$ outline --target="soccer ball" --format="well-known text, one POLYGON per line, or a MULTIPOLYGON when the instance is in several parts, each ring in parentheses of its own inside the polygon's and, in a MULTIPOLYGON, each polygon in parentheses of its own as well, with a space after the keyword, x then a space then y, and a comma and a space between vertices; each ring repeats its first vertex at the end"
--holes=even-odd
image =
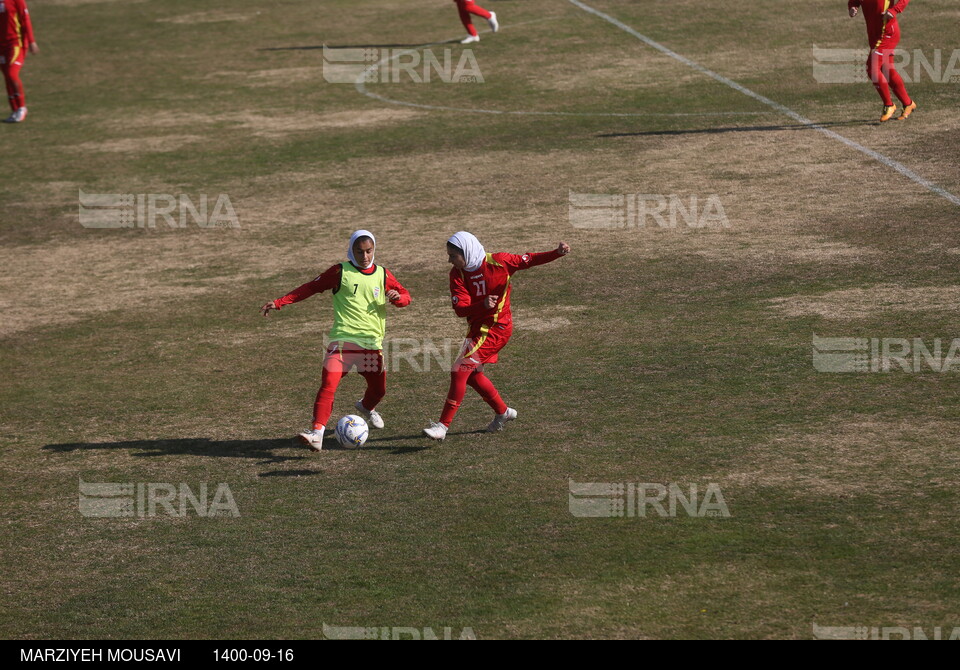
POLYGON ((368 436, 368 427, 366 421, 358 415, 348 415, 341 418, 337 423, 335 432, 336 438, 341 446, 345 448, 356 448, 362 446, 365 442, 368 436))

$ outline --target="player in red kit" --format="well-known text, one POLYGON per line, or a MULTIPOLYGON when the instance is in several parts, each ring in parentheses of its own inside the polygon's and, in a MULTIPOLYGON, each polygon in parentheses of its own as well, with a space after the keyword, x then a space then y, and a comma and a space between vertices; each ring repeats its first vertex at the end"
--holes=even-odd
POLYGON ((34 37, 33 30, 25 0, 0 0, 0 65, 5 81, 11 108, 13 112, 4 122, 9 123, 18 123, 23 121, 27 114, 23 87, 19 74, 23 64, 26 52, 37 53, 39 49, 34 37))
POLYGON ((496 33, 499 29, 499 25, 495 11, 491 12, 479 6, 472 0, 453 0, 457 6, 461 20, 469 35, 460 42, 463 44, 468 44, 476 42, 480 39, 476 29, 473 25, 471 15, 476 15, 487 20, 492 32, 496 33))
POLYGON ((317 293, 329 290, 333 292, 334 320, 324 361, 321 386, 314 402, 313 428, 299 435, 300 440, 314 451, 321 451, 325 426, 331 415, 335 393, 341 379, 354 365, 367 382, 366 394, 354 405, 372 428, 384 428, 383 419, 375 409, 386 393, 386 371, 383 364, 382 344, 385 333, 386 302, 398 307, 405 307, 411 300, 409 293, 387 269, 374 264, 375 238, 368 230, 357 230, 350 238, 347 254, 348 262, 335 264, 316 278, 282 297, 261 306, 262 315, 267 316, 271 310, 280 310, 283 306, 303 300, 317 293))
POLYGON ((867 63, 867 73, 882 99, 884 108, 880 121, 885 122, 890 120, 897 111, 890 94, 891 87, 904 108, 897 120, 906 120, 917 107, 916 103, 911 99, 901 77, 895 68, 894 61, 895 50, 900 40, 900 30, 897 18, 906 8, 911 0, 848 0, 848 9, 850 17, 856 17, 862 7, 871 50, 867 63))
POLYGON ((449 391, 438 423, 431 423, 423 432, 430 438, 442 441, 464 397, 468 385, 475 389, 496 414, 487 428, 488 432, 501 431, 507 422, 517 418, 517 411, 505 404, 491 381, 484 373, 484 365, 498 361, 498 353, 507 343, 512 333, 512 318, 510 300, 512 276, 518 271, 553 261, 569 253, 571 247, 562 241, 554 251, 518 255, 503 253, 488 254, 474 235, 461 231, 452 236, 447 243, 448 262, 453 265, 449 278, 452 305, 456 315, 468 319, 469 330, 452 370, 449 391))

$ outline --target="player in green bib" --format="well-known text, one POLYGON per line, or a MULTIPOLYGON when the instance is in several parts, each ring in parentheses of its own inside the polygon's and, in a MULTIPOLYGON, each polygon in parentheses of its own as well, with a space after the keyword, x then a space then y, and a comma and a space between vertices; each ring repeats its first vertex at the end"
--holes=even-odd
POLYGON ((382 428, 385 423, 375 408, 386 393, 386 372, 383 361, 382 348, 385 332, 386 306, 388 302, 397 307, 404 307, 410 303, 410 294, 387 269, 374 263, 375 237, 368 230, 358 230, 351 236, 348 246, 348 261, 334 265, 316 278, 282 297, 266 304, 260 309, 263 315, 327 290, 333 291, 334 319, 324 360, 321 385, 314 404, 312 429, 299 434, 301 441, 315 451, 321 451, 325 427, 332 412, 335 393, 341 379, 354 367, 367 380, 365 396, 354 405, 372 428, 382 428))

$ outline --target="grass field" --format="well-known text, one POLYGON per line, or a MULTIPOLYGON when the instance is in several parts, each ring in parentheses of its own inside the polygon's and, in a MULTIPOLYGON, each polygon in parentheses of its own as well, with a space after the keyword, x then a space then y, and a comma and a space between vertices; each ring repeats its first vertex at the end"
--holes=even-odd
MULTIPOLYGON (((477 638, 811 638, 815 625, 954 629, 960 625, 958 367, 854 375, 815 369, 813 336, 942 341, 944 355, 960 332, 960 206, 886 164, 644 43, 634 35, 566 0, 485 0, 504 27, 471 47, 484 83, 368 83, 365 89, 325 81, 322 46, 464 50, 455 7, 449 0, 279 0, 156 1, 34 0, 30 9, 41 51, 22 70, 30 117, 0 130, 7 177, 0 181, 0 437, 3 521, 3 638, 320 638, 327 626, 471 629, 477 638), (413 293, 411 306, 388 313, 388 337, 437 343, 462 337, 464 328, 449 308, 444 240, 457 229, 475 232, 489 251, 546 251, 567 240, 573 254, 515 277, 515 335, 489 374, 521 418, 500 435, 481 434, 490 412, 472 391, 442 445, 419 436, 439 413, 449 380, 442 367, 393 369, 381 411, 388 425, 361 449, 308 452, 291 439, 308 425, 332 309, 326 293, 262 319, 257 309, 343 259, 348 234, 359 227, 377 234, 377 258, 413 293), (81 482, 228 484, 240 516, 86 517, 77 509, 81 482), (95 229, 79 225, 79 192, 229 197, 240 226, 95 229), (570 511, 570 482, 718 485, 730 516, 575 517, 570 511), (570 194, 653 194, 722 202, 726 226, 587 229, 571 225, 570 194)), ((877 124, 881 103, 869 83, 821 84, 814 79, 812 49, 865 47, 864 21, 848 19, 843 2, 759 0, 731 9, 693 0, 583 0, 646 37, 920 176, 953 196, 960 194, 960 81, 908 83, 920 108, 908 122, 877 124)), ((960 9, 948 0, 912 4, 903 17, 903 49, 955 53, 960 9)), ((350 412, 364 385, 354 374, 341 384, 333 416, 350 412)))

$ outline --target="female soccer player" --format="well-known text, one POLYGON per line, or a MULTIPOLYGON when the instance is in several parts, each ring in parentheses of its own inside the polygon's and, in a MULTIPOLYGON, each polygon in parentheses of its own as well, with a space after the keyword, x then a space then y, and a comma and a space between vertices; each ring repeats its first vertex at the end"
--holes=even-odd
POLYGON ((20 123, 26 118, 27 112, 23 87, 19 74, 23 64, 26 52, 37 53, 39 50, 35 40, 29 13, 25 0, 0 0, 0 65, 5 81, 12 113, 4 122, 9 123, 20 123))
POLYGON ((463 44, 468 44, 480 41, 478 33, 472 22, 471 14, 479 16, 487 20, 492 32, 496 33, 499 29, 499 23, 495 12, 490 12, 475 4, 474 0, 453 0, 457 5, 461 21, 468 32, 468 36, 460 41, 463 44))
POLYGON ((880 122, 890 121, 896 111, 890 95, 891 86, 903 109, 897 120, 906 120, 918 106, 910 97, 903 82, 894 65, 894 52, 900 40, 900 32, 897 16, 905 10, 911 0, 900 0, 894 4, 893 0, 848 0, 848 9, 850 17, 857 17, 858 9, 862 7, 871 50, 867 63, 867 73, 883 101, 884 107, 880 122))
POLYGON ((367 382, 366 395, 354 405, 372 428, 384 428, 383 419, 375 409, 386 393, 386 372, 383 364, 382 343, 385 332, 386 301, 397 307, 405 307, 411 300, 409 293, 386 268, 374 264, 375 236, 367 230, 357 230, 350 238, 347 251, 348 261, 334 265, 316 278, 280 298, 265 304, 261 309, 263 316, 286 305, 303 300, 319 292, 333 291, 334 320, 324 361, 321 386, 316 397, 313 414, 313 429, 299 434, 299 439, 314 451, 321 451, 325 426, 331 415, 335 393, 341 379, 354 365, 367 382))
POLYGON ((510 300, 512 275, 517 271, 550 262, 570 252, 570 246, 561 241, 555 251, 517 255, 506 253, 488 254, 475 236, 468 232, 460 231, 447 240, 448 261, 453 267, 449 275, 452 305, 457 316, 468 318, 469 330, 452 370, 449 391, 438 423, 431 423, 423 432, 430 438, 442 441, 464 397, 467 384, 475 389, 495 412, 495 417, 487 428, 488 433, 503 430, 505 423, 517 418, 517 411, 504 403, 493 384, 484 374, 484 364, 497 362, 499 350, 505 346, 512 333, 512 318, 510 300))

